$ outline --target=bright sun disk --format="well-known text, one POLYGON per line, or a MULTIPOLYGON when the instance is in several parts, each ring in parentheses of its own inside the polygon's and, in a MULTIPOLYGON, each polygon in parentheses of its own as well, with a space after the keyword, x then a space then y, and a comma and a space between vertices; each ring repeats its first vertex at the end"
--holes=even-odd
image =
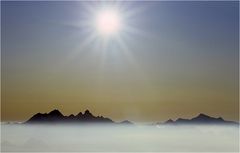
POLYGON ((108 9, 110 10, 106 10, 99 12, 99 14, 97 16, 96 25, 97 29, 101 34, 106 35, 117 33, 120 29, 120 18, 118 12, 114 10, 108 9))

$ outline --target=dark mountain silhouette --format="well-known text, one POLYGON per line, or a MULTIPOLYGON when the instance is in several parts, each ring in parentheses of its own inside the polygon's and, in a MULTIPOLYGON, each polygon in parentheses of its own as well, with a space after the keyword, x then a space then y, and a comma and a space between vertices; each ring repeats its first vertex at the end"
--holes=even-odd
POLYGON ((170 119, 165 122, 166 124, 170 124, 174 122, 172 119, 170 119))
POLYGON ((238 125, 238 123, 236 122, 231 121, 227 121, 220 117, 218 118, 211 117, 202 113, 197 116, 191 119, 184 119, 180 118, 175 121, 174 121, 170 119, 163 123, 161 124, 170 125, 176 125, 193 124, 233 124, 238 125))
POLYGON ((33 116, 27 121, 24 123, 114 123, 111 119, 103 117, 104 116, 96 116, 92 115, 92 113, 88 110, 87 110, 83 113, 81 112, 79 113, 75 116, 72 114, 68 116, 64 116, 60 111, 55 109, 56 110, 50 111, 52 112, 41 114, 43 113, 38 113, 33 116))
MULTIPOLYGON (((25 123, 29 124, 36 123, 42 124, 43 123, 112 123, 110 124, 115 123, 114 121, 108 118, 101 116, 95 116, 88 110, 87 109, 84 113, 80 112, 76 115, 72 114, 68 116, 64 116, 59 110, 56 109, 48 113, 38 113, 33 116, 27 121, 25 123)), ((159 125, 177 125, 196 124, 215 124, 220 125, 218 124, 236 125, 240 125, 236 122, 231 121, 227 121, 220 117, 217 118, 211 117, 202 113, 197 116, 191 119, 186 119, 180 118, 174 121, 170 119, 163 123, 156 123, 159 125)), ((124 120, 126 121, 119 122, 115 124, 133 125, 135 124, 127 120, 124 120)))
POLYGON ((119 124, 129 125, 133 125, 135 124, 127 120, 123 120, 125 121, 119 122, 119 124))

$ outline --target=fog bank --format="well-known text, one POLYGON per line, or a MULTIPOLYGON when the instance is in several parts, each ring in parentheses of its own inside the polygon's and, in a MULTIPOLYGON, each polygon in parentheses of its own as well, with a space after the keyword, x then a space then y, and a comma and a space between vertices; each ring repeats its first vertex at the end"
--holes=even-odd
POLYGON ((158 152, 163 151, 177 151, 182 152, 186 151, 197 152, 205 151, 212 152, 227 151, 225 152, 238 151, 239 137, 239 126, 218 126, 214 125, 208 126, 193 125, 185 126, 136 126, 118 125, 120 126, 102 125, 30 125, 4 124, 1 128, 1 151, 77 151, 98 151, 102 152, 117 151, 126 151, 130 152, 139 151, 154 151, 158 152))

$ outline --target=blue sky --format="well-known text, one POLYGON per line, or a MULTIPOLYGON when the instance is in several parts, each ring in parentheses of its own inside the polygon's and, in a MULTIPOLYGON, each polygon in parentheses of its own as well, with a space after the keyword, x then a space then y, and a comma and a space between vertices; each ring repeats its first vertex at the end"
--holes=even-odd
POLYGON ((92 20, 96 14, 88 12, 87 5, 96 10, 101 6, 115 4, 108 2, 97 3, 93 2, 1 2, 2 54, 2 75, 3 95, 2 106, 4 119, 15 120, 24 120, 37 111, 45 112, 57 107, 67 114, 88 108, 95 113, 109 116, 115 119, 129 118, 135 121, 149 121, 164 120, 168 118, 190 117, 201 112, 216 116, 222 116, 228 119, 237 120, 238 116, 238 88, 237 84, 238 80, 239 18, 239 2, 196 2, 192 1, 186 2, 163 2, 117 2, 122 9, 121 15, 133 14, 124 19, 125 24, 130 25, 133 30, 119 32, 123 44, 118 43, 114 38, 110 39, 106 48, 100 48, 102 41, 98 36, 84 47, 83 43, 93 32, 92 27, 84 26, 80 23, 92 20))

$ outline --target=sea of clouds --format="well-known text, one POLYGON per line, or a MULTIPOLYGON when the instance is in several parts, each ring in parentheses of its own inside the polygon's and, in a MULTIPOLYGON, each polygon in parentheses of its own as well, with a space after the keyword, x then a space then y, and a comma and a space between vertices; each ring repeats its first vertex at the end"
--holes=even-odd
POLYGON ((193 152, 226 152, 239 151, 239 126, 215 126, 217 125, 205 126, 196 125, 188 126, 160 126, 150 125, 146 126, 140 125, 133 126, 121 125, 77 125, 34 125, 12 124, 1 124, 1 151, 26 152, 28 151, 33 152, 40 152, 44 151, 51 152, 56 151, 54 152, 64 151, 69 152, 73 151, 84 152, 96 152, 94 151, 103 152, 161 152, 165 151, 167 152, 171 151, 184 152, 188 151, 193 152))

